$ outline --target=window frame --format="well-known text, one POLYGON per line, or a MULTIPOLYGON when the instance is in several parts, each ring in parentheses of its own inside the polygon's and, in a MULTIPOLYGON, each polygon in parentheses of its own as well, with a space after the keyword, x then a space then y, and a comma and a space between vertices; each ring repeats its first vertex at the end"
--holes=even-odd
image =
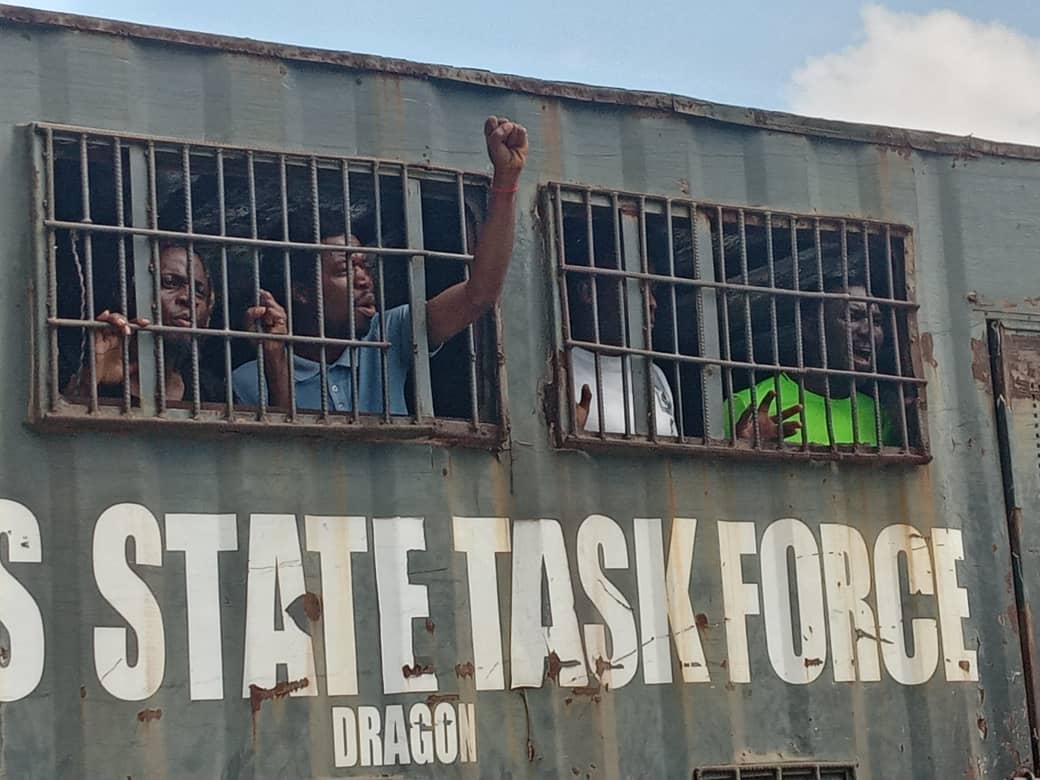
MULTIPOLYGON (((473 324, 454 338, 467 338, 472 413, 469 420, 434 416, 424 304, 426 285, 425 263, 428 259, 461 262, 467 278, 476 242, 467 229, 466 189, 490 190, 491 179, 486 172, 473 172, 399 160, 221 143, 37 121, 26 128, 30 138, 32 174, 33 279, 30 291, 31 326, 29 423, 40 430, 160 430, 294 433, 371 441, 416 441, 499 449, 507 445, 509 430, 501 307, 498 301, 485 316, 487 348, 493 339, 496 358, 479 378, 473 324), (124 256, 124 240, 119 240, 119 272, 125 293, 137 298, 137 311, 149 311, 157 293, 156 261, 160 240, 173 240, 190 248, 196 243, 218 248, 225 315, 227 311, 228 248, 252 247, 254 256, 264 249, 322 251, 327 245, 258 237, 255 227, 250 237, 228 236, 226 231, 223 154, 246 156, 252 173, 254 156, 280 160, 283 174, 287 160, 308 160, 313 171, 318 164, 339 166, 343 172, 372 171, 378 205, 379 180, 389 173, 400 181, 406 246, 382 247, 381 232, 376 246, 365 246, 367 255, 406 257, 407 299, 412 306, 411 370, 413 413, 394 417, 386 406, 381 414, 301 410, 294 407, 244 406, 233 400, 230 386, 219 408, 205 408, 195 392, 193 400, 173 406, 164 404, 156 364, 155 335, 169 326, 137 328, 140 403, 131 405, 127 388, 120 404, 98 403, 96 388, 85 401, 65 399, 58 378, 58 330, 90 323, 96 311, 75 322, 57 316, 57 232, 79 230, 90 255, 93 236, 105 233, 132 241, 132 258, 124 256), (213 156, 219 169, 221 233, 194 233, 190 223, 180 231, 158 229, 155 148, 162 146, 180 150, 190 166, 192 154, 213 156), (124 215, 120 196, 117 225, 90 223, 89 211, 79 222, 55 218, 55 140, 78 139, 82 149, 81 172, 86 165, 87 148, 108 148, 113 160, 115 192, 128 181, 131 212, 124 215), (422 219, 424 181, 455 184, 463 253, 427 250, 424 246, 422 219), (497 422, 481 422, 477 407, 481 381, 494 385, 482 391, 497 407, 497 422), (126 282, 126 271, 132 264, 133 282, 126 282), (129 166, 122 165, 122 153, 128 156, 129 166)), ((250 332, 232 329, 225 318, 222 328, 210 328, 198 335, 228 343, 237 338, 250 338, 250 332)), ((93 339, 86 338, 89 354, 93 355, 93 339)), ((293 344, 298 334, 279 339, 293 344)), ((478 229, 484 213, 475 213, 478 229)), ((377 225, 383 206, 376 205, 377 225)), ((94 197, 84 192, 85 204, 94 197)), ((197 339, 192 356, 197 360, 197 339)))
MULTIPOLYGON (((931 461, 926 415, 927 403, 924 372, 917 321, 916 276, 913 229, 908 225, 868 218, 838 216, 701 201, 694 198, 642 193, 576 183, 550 181, 541 187, 538 201, 545 230, 545 250, 552 270, 551 299, 554 316, 552 339, 551 380, 546 388, 544 410, 556 448, 609 452, 645 452, 761 459, 842 461, 920 465, 931 461), (705 366, 703 407, 708 415, 703 424, 721 432, 723 423, 710 421, 712 409, 722 418, 725 402, 723 335, 717 302, 724 299, 726 290, 740 295, 740 287, 716 279, 714 233, 706 212, 735 212, 760 218, 777 217, 792 221, 797 231, 823 222, 847 224, 850 232, 884 233, 902 239, 903 293, 899 306, 906 314, 905 335, 909 353, 903 361, 913 372, 901 374, 897 386, 916 385, 917 443, 908 438, 910 446, 851 444, 807 445, 791 443, 747 442, 720 433, 718 437, 683 435, 663 438, 646 427, 653 417, 645 412, 650 393, 632 397, 635 420, 643 419, 642 431, 621 433, 577 432, 574 416, 575 402, 568 347, 570 323, 565 301, 568 269, 564 260, 563 203, 583 204, 589 221, 592 207, 612 207, 621 230, 622 282, 663 276, 639 265, 648 263, 646 215, 663 215, 670 229, 675 214, 690 221, 695 280, 682 277, 685 284, 694 287, 703 311, 697 315, 704 340, 699 356, 682 355, 683 360, 705 366)), ((641 303, 628 311, 630 331, 643 340, 646 304, 641 303)), ((758 362, 753 369, 763 374, 774 365, 758 362)), ((635 387, 650 386, 633 373, 635 387)), ((669 262, 675 267, 669 242, 669 262)), ((641 343, 625 348, 645 349, 641 343)), ((676 407, 683 402, 676 394, 676 407)))

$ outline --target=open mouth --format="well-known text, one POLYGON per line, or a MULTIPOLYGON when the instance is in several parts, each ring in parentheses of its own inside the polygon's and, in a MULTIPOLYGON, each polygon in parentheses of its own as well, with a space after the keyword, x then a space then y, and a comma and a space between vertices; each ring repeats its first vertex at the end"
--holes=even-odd
POLYGON ((853 352, 852 359, 854 369, 858 371, 871 371, 871 357, 869 351, 865 351, 861 349, 858 349, 853 352))

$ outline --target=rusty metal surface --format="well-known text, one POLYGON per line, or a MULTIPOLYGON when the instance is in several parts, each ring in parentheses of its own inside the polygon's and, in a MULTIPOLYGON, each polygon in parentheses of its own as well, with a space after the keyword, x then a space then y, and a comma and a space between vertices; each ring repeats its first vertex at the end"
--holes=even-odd
POLYGON ((627 90, 568 82, 548 81, 470 68, 463 68, 355 53, 296 46, 236 37, 159 27, 66 13, 0 4, 0 19, 28 25, 51 26, 190 47, 304 62, 326 64, 392 75, 445 80, 511 91, 598 103, 623 105, 658 110, 734 124, 787 132, 871 143, 896 148, 906 154, 916 151, 933 151, 963 160, 988 155, 1035 160, 1040 158, 1040 149, 1032 146, 992 141, 970 135, 964 136, 812 118, 786 113, 721 104, 673 94, 627 90))
POLYGON ((0 520, 0 777, 589 777, 684 777, 719 766, 855 765, 857 778, 1004 778, 1033 761, 1020 618, 1039 586, 1029 477, 1040 482, 1028 399, 1016 396, 1017 494, 1021 508, 1023 601, 1016 598, 986 319, 1011 318, 1020 332, 1035 318, 1040 169, 1035 150, 837 125, 707 105, 677 112, 678 100, 604 90, 598 93, 413 65, 215 39, 5 7, 0 12, 0 232, 6 243, 0 270, 0 520), (43 430, 26 426, 39 367, 33 364, 46 313, 29 308, 42 275, 30 123, 44 121, 223 144, 418 161, 459 170, 483 171, 480 124, 491 113, 514 117, 530 128, 533 148, 518 197, 517 241, 500 309, 510 422, 502 450, 446 445, 435 429, 420 441, 341 441, 301 434, 287 424, 262 437, 246 430, 202 437, 187 421, 167 420, 145 431, 74 426, 43 430), (872 466, 605 448, 585 453, 558 449, 544 411, 558 324, 544 224, 537 217, 538 186, 551 181, 804 214, 840 215, 908 226, 913 238, 912 298, 918 303, 916 374, 929 382, 925 421, 932 461, 872 466), (430 744, 431 728, 384 740, 346 767, 344 736, 375 717, 398 724, 413 710, 473 720, 475 744, 430 744), (842 572, 866 576, 839 596, 842 572), (795 642, 793 601, 808 626, 795 642))

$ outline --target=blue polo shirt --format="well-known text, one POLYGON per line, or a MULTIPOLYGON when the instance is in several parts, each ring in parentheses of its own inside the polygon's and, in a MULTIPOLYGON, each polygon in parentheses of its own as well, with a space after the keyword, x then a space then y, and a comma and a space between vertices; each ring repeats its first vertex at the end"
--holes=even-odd
MULTIPOLYGON (((410 369, 412 340, 410 310, 407 304, 385 311, 385 340, 391 343, 387 351, 388 398, 390 414, 397 415, 408 415, 404 391, 406 378, 410 369)), ((369 414, 381 414, 383 410, 383 387, 380 355, 381 351, 378 347, 358 348, 358 376, 359 412, 369 414)), ((294 369, 296 404, 298 410, 321 410, 321 388, 320 363, 294 355, 294 369)), ((329 411, 351 411, 353 407, 351 376, 351 349, 344 350, 337 360, 327 365, 329 404, 329 411)), ((237 403, 244 405, 259 405, 257 366, 256 359, 238 366, 233 373, 233 388, 237 403)), ((368 332, 362 337, 362 341, 379 341, 378 317, 373 317, 368 332)))

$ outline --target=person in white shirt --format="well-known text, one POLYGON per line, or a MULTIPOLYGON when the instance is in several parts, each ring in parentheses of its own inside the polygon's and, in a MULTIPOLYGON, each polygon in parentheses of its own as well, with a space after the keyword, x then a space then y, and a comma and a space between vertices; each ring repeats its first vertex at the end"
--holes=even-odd
MULTIPOLYGON (((618 354, 612 347, 621 347, 627 344, 622 314, 619 304, 619 283, 615 277, 596 276, 596 307, 599 317, 598 341, 593 314, 593 276, 571 271, 568 280, 568 302, 571 337, 576 340, 602 344, 595 352, 577 345, 570 350, 571 379, 576 406, 575 421, 577 429, 589 433, 626 433, 626 416, 629 434, 647 430, 647 421, 637 426, 633 401, 635 397, 646 397, 646 384, 634 382, 633 363, 647 359, 638 356, 618 354), (597 387, 602 391, 597 398, 597 387)), ((677 436, 674 415, 674 402, 671 389, 663 371, 651 361, 647 360, 653 392, 654 431, 660 436, 677 436)), ((648 314, 652 330, 657 301, 650 289, 648 314)))

